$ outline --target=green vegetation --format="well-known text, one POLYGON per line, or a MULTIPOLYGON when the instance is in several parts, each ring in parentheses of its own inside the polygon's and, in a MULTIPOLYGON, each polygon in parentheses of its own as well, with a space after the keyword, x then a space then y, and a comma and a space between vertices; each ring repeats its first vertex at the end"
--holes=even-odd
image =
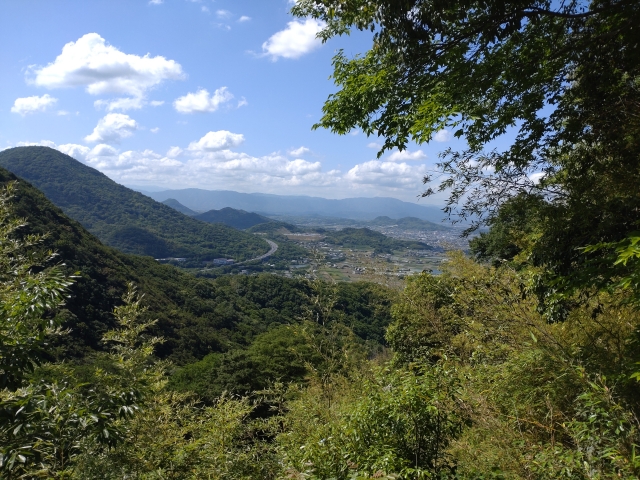
POLYGON ((195 215, 196 219, 209 223, 221 223, 237 229, 247 229, 259 224, 270 222, 270 219, 252 212, 225 207, 219 210, 211 210, 204 213, 195 215))
POLYGON ((395 250, 407 249, 428 250, 432 250, 435 248, 422 242, 402 240, 394 239, 383 234, 366 228, 346 228, 338 231, 329 231, 323 230, 324 238, 325 242, 349 248, 373 248, 376 253, 391 253, 395 250))
MULTIPOLYGON (((486 214, 490 229, 471 243, 475 259, 453 252, 441 266, 441 275, 411 275, 398 293, 375 285, 298 282, 271 276, 223 276, 212 282, 105 248, 25 183, 18 184, 14 199, 17 214, 30 217, 26 229, 14 218, 6 198, 0 199, 0 341, 0 473, 6 478, 151 478, 308 479, 573 480, 638 479, 640 475, 640 248, 638 190, 640 134, 638 2, 433 2, 377 0, 298 0, 293 12, 326 20, 325 38, 357 28, 375 30, 375 47, 363 56, 348 61, 341 51, 335 59, 335 80, 343 88, 328 100, 321 124, 342 134, 354 127, 385 137, 384 149, 405 146, 408 139, 425 142, 442 127, 455 127, 470 147, 466 152, 446 152, 441 166, 450 195, 447 212, 461 215, 486 214), (117 293, 111 279, 135 275, 165 318, 151 325, 131 288, 115 310, 115 319, 103 319, 105 346, 76 362, 45 363, 48 345, 66 322, 75 327, 98 306, 96 296, 117 293), (520 134, 508 151, 481 154, 481 146, 515 124, 520 134), (89 258, 81 265, 113 265, 112 269, 89 268, 77 279, 70 278, 81 253, 89 258), (52 266, 48 246, 53 244, 70 267, 52 266), (64 295, 95 280, 99 283, 61 306, 64 295), (155 345, 158 354, 184 364, 177 368, 150 356, 155 345), (147 336, 144 329, 168 336, 165 344, 147 336), (52 228, 49 238, 19 235, 43 233, 42 227, 52 228), (535 182, 528 175, 539 168, 544 175, 535 182), (81 315, 71 316, 73 301, 81 315), (556 106, 547 116, 544 105, 556 106)), ((371 248, 390 248, 387 237, 362 228, 326 233, 327 240, 371 248)))
POLYGON ((80 223, 105 243, 127 253, 152 256, 156 258, 177 257, 189 259, 185 266, 197 266, 204 260, 222 257, 242 260, 256 257, 268 251, 268 245, 259 238, 222 225, 211 225, 188 217, 169 207, 114 182, 101 173, 53 149, 46 147, 20 147, 0 151, 0 165, 33 184, 69 216, 80 223))
POLYGON ((189 216, 193 216, 197 215, 197 212, 196 212, 181 204, 181 203, 174 199, 170 198, 162 202, 160 202, 184 214, 189 216))

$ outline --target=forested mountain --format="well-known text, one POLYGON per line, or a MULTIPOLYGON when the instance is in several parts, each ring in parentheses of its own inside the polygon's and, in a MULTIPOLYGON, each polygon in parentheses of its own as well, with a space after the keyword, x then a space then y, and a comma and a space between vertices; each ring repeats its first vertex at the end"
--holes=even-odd
POLYGON ((162 203, 186 215, 192 216, 197 215, 197 212, 196 212, 181 204, 181 203, 174 199, 171 198, 163 201, 162 203))
POLYGON ((193 218, 209 223, 220 223, 238 229, 247 229, 256 225, 272 221, 268 218, 258 214, 235 209, 228 207, 226 207, 219 210, 210 210, 204 213, 196 214, 193 218))
POLYGON ((223 256, 240 260, 253 258, 267 252, 269 248, 264 240, 223 225, 213 225, 190 218, 165 205, 116 183, 101 173, 56 150, 46 147, 31 146, 8 149, 0 152, 0 165, 30 182, 40 190, 67 215, 80 223, 103 242, 127 253, 152 256, 156 258, 173 257, 186 257, 189 261, 197 262, 223 256))
MULTIPOLYGON (((159 319, 152 333, 163 336, 166 341, 157 347, 157 354, 181 364, 195 361, 212 352, 224 352, 250 345, 254 337, 277 325, 297 323, 312 311, 314 299, 317 295, 309 282, 284 278, 271 275, 222 277, 214 281, 196 277, 172 266, 159 264, 152 258, 126 254, 104 245, 77 222, 69 218, 34 187, 5 170, 0 168, 0 187, 12 181, 19 181, 12 205, 16 216, 28 219, 20 234, 48 234, 44 247, 57 252, 67 274, 79 273, 70 290, 70 297, 57 315, 63 320, 63 327, 71 329, 70 334, 61 337, 51 353, 56 357, 79 358, 102 348, 100 340, 105 331, 114 326, 113 309, 119 304, 129 282, 133 282, 145 296, 143 303, 149 307, 149 317, 159 319)), ((339 303, 333 318, 348 322, 362 339, 383 342, 384 327, 390 322, 389 299, 383 288, 361 284, 360 286, 340 285, 335 293, 339 303)))

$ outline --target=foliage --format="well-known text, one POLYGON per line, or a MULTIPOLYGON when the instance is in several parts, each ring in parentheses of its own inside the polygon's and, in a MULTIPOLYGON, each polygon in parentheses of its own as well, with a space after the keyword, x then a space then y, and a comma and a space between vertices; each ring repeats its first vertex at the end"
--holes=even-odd
POLYGON ((399 240, 391 238, 379 232, 374 231, 367 228, 343 228, 345 229, 334 231, 326 231, 324 241, 330 243, 350 248, 372 248, 378 253, 391 253, 395 250, 407 249, 408 248, 426 250, 431 250, 435 248, 422 242, 414 241, 399 240))
POLYGON ((304 395, 290 404, 291 412, 287 417, 286 433, 278 437, 291 473, 305 474, 305 478, 381 478, 389 474, 396 474, 400 478, 430 478, 452 472, 453 467, 446 451, 449 442, 460 434, 465 423, 464 406, 458 397, 458 382, 456 373, 440 366, 415 371, 401 370, 375 370, 372 375, 356 381, 357 393, 342 398, 327 411, 313 401, 317 395, 304 395))
POLYGON ((0 165, 30 182, 40 190, 69 216, 80 223, 103 242, 127 253, 152 256, 156 258, 185 257, 194 266, 200 266, 202 261, 220 257, 233 258, 239 261, 256 257, 268 251, 268 245, 258 237, 246 234, 222 225, 211 225, 186 216, 169 207, 114 182, 101 173, 56 150, 46 147, 20 147, 6 150, 0 153, 0 165))
POLYGON ((342 135, 353 128, 384 137, 383 150, 406 148, 408 142, 427 143, 439 129, 448 128, 467 143, 466 151, 445 151, 434 175, 424 177, 425 184, 440 178, 440 185, 423 192, 426 197, 438 190, 449 196, 444 211, 454 220, 472 220, 467 233, 487 221, 497 230, 476 242, 476 247, 493 255, 512 255, 518 242, 527 243, 525 261, 541 269, 537 292, 543 307, 555 321, 562 319, 575 294, 611 288, 620 278, 632 276, 631 265, 618 264, 607 249, 583 249, 588 246, 624 242, 640 223, 638 196, 640 144, 640 60, 638 22, 640 18, 639 3, 629 0, 552 2, 547 0, 444 2, 369 0, 302 0, 293 7, 294 14, 324 19, 327 27, 318 35, 324 40, 356 29, 373 31, 373 46, 365 55, 348 58, 342 50, 334 57, 334 79, 340 89, 325 102, 323 117, 318 124, 342 135), (515 205, 524 203, 532 210, 514 232, 502 230, 515 205), (504 150, 484 151, 497 137, 515 137, 504 150), (510 211, 499 218, 503 208, 510 211))

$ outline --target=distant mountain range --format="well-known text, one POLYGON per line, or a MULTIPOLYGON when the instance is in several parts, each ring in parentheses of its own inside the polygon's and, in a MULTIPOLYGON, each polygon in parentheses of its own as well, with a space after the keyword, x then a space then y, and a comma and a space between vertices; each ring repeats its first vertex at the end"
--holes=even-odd
POLYGON ((380 216, 366 223, 372 226, 391 227, 396 226, 401 229, 405 230, 428 231, 440 231, 451 230, 451 227, 441 224, 431 222, 414 217, 406 217, 397 219, 393 219, 387 216, 380 216))
POLYGON ((243 260, 256 257, 267 252, 270 246, 260 237, 220 224, 211 224, 192 218, 146 196, 116 183, 100 172, 56 150, 46 147, 32 146, 7 149, 0 153, 0 166, 33 184, 67 215, 80 223, 103 242, 126 253, 152 256, 156 258, 182 257, 198 265, 200 261, 221 257, 243 260))
POLYGON ((214 191, 191 188, 189 189, 160 191, 160 192, 140 191, 146 195, 160 202, 170 199, 174 199, 191 210, 203 211, 228 207, 266 215, 301 216, 322 216, 343 218, 357 220, 371 220, 381 216, 393 218, 413 217, 439 224, 444 215, 439 207, 407 202, 388 197, 332 199, 306 196, 290 196, 254 193, 249 194, 231 191, 214 191))

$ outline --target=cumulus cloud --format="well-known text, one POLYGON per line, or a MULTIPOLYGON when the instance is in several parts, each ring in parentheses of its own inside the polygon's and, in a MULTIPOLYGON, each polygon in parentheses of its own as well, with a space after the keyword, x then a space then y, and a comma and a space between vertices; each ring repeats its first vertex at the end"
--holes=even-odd
POLYGON ((300 147, 296 149, 292 149, 287 153, 292 156, 301 156, 305 154, 310 152, 310 149, 307 148, 303 146, 300 147))
POLYGON ((347 172, 344 178, 355 184, 366 185, 374 187, 379 186, 394 188, 408 189, 419 188, 422 179, 426 173, 426 166, 422 165, 412 166, 405 163, 385 162, 376 160, 372 160, 355 166, 347 172))
POLYGON ((174 158, 178 156, 183 153, 183 151, 180 147, 176 146, 171 146, 167 152, 167 156, 171 158, 174 158))
POLYGON ((236 134, 225 130, 219 131, 210 131, 199 140, 197 141, 191 142, 188 148, 191 151, 209 152, 223 150, 239 146, 244 142, 244 136, 241 134, 236 134))
POLYGON ((168 79, 181 79, 185 77, 181 65, 173 60, 169 60, 161 56, 152 57, 148 54, 143 56, 125 53, 110 45, 98 33, 88 33, 74 42, 69 42, 63 47, 62 52, 53 62, 43 67, 32 68, 30 82, 38 86, 52 89, 69 87, 84 86, 89 94, 124 94, 141 98, 147 90, 168 79))
POLYGON ((85 141, 92 143, 106 143, 104 144, 118 143, 123 139, 131 136, 139 127, 135 120, 124 114, 115 113, 111 113, 101 118, 91 134, 85 137, 85 141))
POLYGON ((444 129, 437 131, 433 138, 437 142, 446 142, 450 140, 451 138, 451 132, 448 130, 444 129))
POLYGON ((44 111, 56 103, 57 99, 47 94, 40 96, 33 96, 16 99, 10 111, 24 116, 32 113, 44 111))
POLYGON ((396 151, 391 154, 388 159, 393 162, 400 161, 416 161, 423 160, 427 158, 426 154, 422 150, 418 150, 414 152, 409 152, 407 149, 402 151, 396 151))
POLYGON ((206 89, 200 89, 195 93, 191 93, 179 98, 174 101, 174 107, 179 113, 188 114, 195 113, 214 112, 223 104, 235 98, 227 89, 227 87, 222 87, 215 90, 211 96, 206 89))
POLYGON ((18 147, 27 146, 45 146, 53 148, 57 147, 56 146, 54 142, 49 140, 42 140, 38 142, 19 142, 15 145, 18 147))
POLYGON ((229 18, 231 15, 231 11, 221 9, 216 11, 216 14, 218 18, 223 19, 229 18))
POLYGON ((246 22, 251 20, 251 17, 242 15, 237 21, 241 23, 246 22))
POLYGON ((320 20, 308 18, 303 21, 295 20, 287 24, 287 28, 272 35, 262 46, 263 53, 274 61, 281 57, 291 59, 296 59, 314 50, 321 46, 321 42, 316 36, 318 32, 324 28, 326 24, 320 20))
POLYGON ((163 0, 149 0, 149 4, 152 5, 159 5, 163 3, 163 0))
POLYGON ((237 104, 237 108, 238 108, 249 105, 248 104, 248 102, 245 97, 241 97, 237 104))
MULTIPOLYGON (((57 146, 52 142, 44 140, 35 144, 51 146, 101 171, 119 183, 142 185, 163 185, 170 188, 195 187, 209 189, 230 189, 242 191, 255 191, 255 186, 260 185, 260 191, 282 194, 313 194, 342 197, 346 191, 360 195, 379 195, 386 192, 395 195, 405 195, 409 198, 421 192, 423 176, 427 173, 426 166, 413 164, 373 160, 356 165, 345 173, 338 170, 324 171, 320 161, 314 162, 275 153, 262 156, 255 156, 228 149, 242 141, 229 132, 211 132, 185 149, 174 145, 164 154, 149 150, 137 151, 133 150, 123 151, 112 145, 100 143, 91 148, 83 145, 67 144, 57 146)), ((32 145, 26 142, 21 145, 32 145)))
POLYGON ((542 179, 545 178, 546 174, 547 173, 542 172, 539 172, 529 175, 529 179, 535 184, 539 184, 542 179))

